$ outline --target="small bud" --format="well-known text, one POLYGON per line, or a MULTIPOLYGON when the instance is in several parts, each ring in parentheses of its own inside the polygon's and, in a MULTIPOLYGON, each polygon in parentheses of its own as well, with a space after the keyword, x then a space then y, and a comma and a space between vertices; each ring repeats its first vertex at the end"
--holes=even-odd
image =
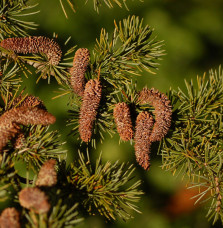
POLYGON ((4 209, 0 217, 0 228, 20 228, 19 215, 18 211, 14 208, 8 208, 4 209))
POLYGON ((49 211, 50 207, 50 205, 48 201, 48 198, 45 193, 38 188, 36 187, 28 187, 26 188, 25 188, 19 192, 19 201, 21 206, 34 211, 35 213, 39 214, 46 213, 49 211))
POLYGON ((124 103, 120 103, 116 104, 114 109, 113 114, 115 119, 116 127, 117 125, 117 130, 119 134, 121 139, 124 141, 129 141, 133 136, 133 129, 130 112, 129 106, 126 103, 122 102, 124 103))
POLYGON ((92 134, 93 125, 97 115, 97 112, 101 98, 102 88, 100 81, 96 80, 89 80, 86 85, 85 88, 84 92, 83 101, 80 111, 79 124, 79 131, 81 139, 85 142, 86 142, 90 141, 92 134))
POLYGON ((147 103, 152 105, 155 109, 154 113, 155 115, 155 123, 150 137, 150 141, 152 142, 156 141, 160 141, 167 133, 169 129, 171 124, 172 112, 172 108, 170 104, 170 100, 163 94, 158 91, 156 91, 153 89, 150 90, 146 88, 145 88, 140 92, 138 100, 140 104, 144 104, 147 103))
POLYGON ((36 186, 43 186, 50 187, 56 184, 57 182, 57 173, 55 169, 56 161, 57 160, 51 159, 44 163, 40 169, 36 183, 36 186))
POLYGON ((8 50, 15 51, 13 52, 26 54, 29 53, 43 53, 47 55, 50 64, 54 65, 58 65, 60 61, 62 53, 62 52, 59 45, 52 39, 46 37, 40 36, 35 36, 31 37, 17 37, 4 39, 0 44, 0 46, 8 50))
POLYGON ((75 93, 82 97, 84 95, 85 81, 85 73, 87 69, 88 63, 89 65, 90 54, 89 50, 85 48, 81 48, 76 51, 73 62, 73 66, 70 70, 71 77, 70 80, 71 85, 74 92, 75 93))
POLYGON ((151 129, 153 125, 153 117, 148 112, 144 111, 144 112, 139 113, 136 120, 135 142, 135 154, 137 162, 146 170, 148 170, 150 166, 150 158, 149 156, 151 143, 150 141, 151 129))

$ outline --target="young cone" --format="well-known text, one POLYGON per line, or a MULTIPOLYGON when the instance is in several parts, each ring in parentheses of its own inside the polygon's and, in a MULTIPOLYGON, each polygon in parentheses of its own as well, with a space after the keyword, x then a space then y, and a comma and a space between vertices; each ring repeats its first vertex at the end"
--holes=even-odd
POLYGON ((39 172, 38 177, 36 182, 36 186, 41 186, 50 187, 56 184, 57 182, 57 173, 55 169, 56 161, 57 160, 51 159, 47 161, 42 165, 42 166, 39 172))
POLYGON ((129 141, 133 136, 133 128, 132 124, 130 111, 129 106, 125 103, 124 102, 116 104, 113 113, 114 117, 118 133, 119 133, 120 137, 123 141, 129 141))
POLYGON ((85 73, 87 69, 88 63, 89 65, 90 54, 89 50, 85 48, 81 48, 76 51, 73 62, 73 66, 74 67, 70 68, 70 73, 71 75, 70 80, 71 86, 74 92, 75 93, 82 97, 83 97, 84 93, 85 83, 85 73))
POLYGON ((50 205, 48 201, 48 198, 45 193, 38 188, 36 187, 27 187, 25 188, 19 192, 19 201, 21 206, 32 210, 36 213, 40 214, 48 212, 50 208, 50 205))
POLYGON ((139 113, 137 117, 136 122, 135 141, 135 154, 137 162, 146 170, 148 170, 150 166, 150 158, 149 156, 151 143, 150 138, 151 133, 151 129, 153 125, 153 117, 148 112, 144 111, 144 112, 139 113))
POLYGON ((155 123, 150 137, 150 141, 152 142, 156 141, 160 141, 167 133, 171 125, 172 109, 171 105, 170 104, 170 100, 163 94, 156 90, 152 89, 150 90, 146 88, 145 88, 140 92, 138 100, 140 104, 150 103, 155 109, 154 114, 155 112, 155 123))
POLYGON ((85 87, 83 99, 83 102, 80 110, 79 125, 79 131, 81 139, 85 142, 89 142, 91 138, 92 134, 93 125, 97 115, 97 112, 101 98, 102 88, 100 81, 95 79, 94 81, 93 79, 88 81, 85 87))
POLYGON ((62 54, 62 52, 59 45, 52 39, 42 36, 36 36, 30 37, 32 36, 28 37, 17 37, 4 39, 0 44, 0 46, 8 50, 15 51, 13 52, 26 54, 29 53, 43 53, 47 55, 50 64, 54 65, 58 65, 60 61, 62 54))
POLYGON ((14 208, 8 208, 4 209, 0 217, 0 228, 20 228, 21 226, 20 227, 19 216, 19 212, 14 208))

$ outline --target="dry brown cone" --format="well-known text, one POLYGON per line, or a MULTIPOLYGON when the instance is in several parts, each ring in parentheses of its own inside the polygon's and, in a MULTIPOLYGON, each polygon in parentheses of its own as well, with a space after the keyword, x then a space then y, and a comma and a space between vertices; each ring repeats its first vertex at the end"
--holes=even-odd
POLYGON ((123 141, 128 141, 132 139, 133 135, 133 128, 132 124, 130 111, 129 106, 125 103, 124 102, 116 104, 113 113, 114 117, 118 133, 119 133, 120 137, 123 141))
POLYGON ((81 139, 85 142, 89 142, 91 138, 94 122, 96 118, 99 105, 101 97, 102 89, 102 87, 100 81, 95 79, 94 80, 92 79, 87 82, 85 87, 82 105, 81 105, 79 121, 79 131, 81 139))
POLYGON ((27 187, 25 188, 19 192, 19 202, 22 207, 32 210, 36 213, 39 214, 45 213, 49 211, 50 207, 50 205, 48 201, 48 198, 45 193, 38 188, 36 187, 27 187))
POLYGON ((19 124, 26 125, 31 124, 36 125, 40 124, 42 125, 46 125, 53 124, 54 123, 56 119, 53 115, 46 111, 38 108, 36 107, 17 107, 19 108, 15 108, 11 109, 3 114, 0 118, 0 150, 1 152, 3 148, 8 142, 8 140, 12 139, 17 134, 20 132, 19 124))
POLYGON ((82 97, 83 97, 84 93, 85 83, 85 73, 87 69, 87 67, 89 63, 90 57, 90 53, 88 49, 84 48, 81 48, 76 51, 73 62, 73 66, 74 67, 70 68, 70 73, 71 75, 70 80, 71 86, 74 92, 75 93, 82 97))
POLYGON ((55 169, 56 161, 57 160, 51 159, 44 163, 40 169, 36 183, 36 186, 44 186, 49 187, 54 186, 57 182, 57 173, 55 169))
POLYGON ((0 46, 8 50, 13 51, 17 53, 21 53, 25 54, 30 53, 43 53, 47 55, 50 64, 54 65, 58 65, 60 61, 62 54, 62 52, 59 45, 52 39, 42 36, 35 36, 31 37, 17 37, 4 39, 0 44, 0 46))
POLYGON ((150 166, 150 155, 149 157, 150 151, 151 142, 150 139, 151 131, 153 124, 153 117, 148 112, 144 111, 144 112, 139 113, 136 120, 135 135, 134 140, 135 138, 135 151, 136 161, 146 170, 148 170, 150 166))
POLYGON ((0 228, 20 228, 21 226, 20 227, 19 216, 19 212, 14 208, 6 208, 6 210, 5 208, 1 214, 0 219, 0 228))
POLYGON ((158 90, 144 88, 140 93, 139 96, 138 100, 140 104, 145 104, 147 103, 153 106, 154 106, 155 110, 154 112, 155 116, 155 123, 150 137, 150 141, 152 142, 156 141, 160 141, 167 133, 171 125, 172 111, 172 106, 170 105, 170 101, 165 94, 160 93, 158 90))

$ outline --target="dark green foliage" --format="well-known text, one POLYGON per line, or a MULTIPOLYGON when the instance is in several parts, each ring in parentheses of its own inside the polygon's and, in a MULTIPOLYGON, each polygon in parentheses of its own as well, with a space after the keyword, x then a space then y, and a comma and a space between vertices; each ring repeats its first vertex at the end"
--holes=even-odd
POLYGON ((175 119, 168 137, 164 139, 161 151, 163 162, 163 168, 170 170, 174 173, 182 172, 185 176, 189 176, 192 186, 199 187, 201 192, 198 196, 198 201, 208 197, 211 201, 208 217, 213 218, 213 222, 215 222, 219 216, 223 220, 223 213, 221 204, 220 204, 223 192, 222 187, 222 163, 223 155, 222 146, 223 130, 222 119, 223 97, 223 73, 221 67, 219 67, 219 72, 215 71, 210 71, 207 80, 205 75, 202 77, 197 77, 197 83, 195 86, 192 80, 189 84, 186 80, 185 82, 187 90, 185 93, 180 89, 177 91, 170 91, 170 97, 175 107, 176 107, 174 113, 175 119), (216 177, 218 181, 216 183, 216 177))
POLYGON ((164 42, 158 41, 152 37, 153 30, 147 25, 144 28, 143 24, 143 20, 140 20, 139 17, 133 16, 127 18, 117 23, 114 21, 115 27, 113 34, 109 38, 109 35, 104 28, 101 31, 100 38, 98 39, 94 49, 94 57, 92 69, 92 74, 97 75, 102 78, 115 87, 120 86, 125 83, 129 83, 132 76, 135 75, 140 75, 140 71, 144 69, 145 70, 153 74, 153 69, 157 69, 158 65, 157 61, 165 54, 162 48, 164 42))
MULTIPOLYGON (((9 140, 0 155, 0 201, 5 202, 9 199, 17 207, 21 214, 21 222, 23 227, 73 227, 81 221, 83 217, 98 215, 104 219, 113 221, 119 218, 126 220, 132 217, 132 210, 138 212, 137 202, 142 194, 140 187, 141 181, 134 181, 133 176, 134 169, 133 165, 106 162, 102 164, 100 155, 95 164, 90 160, 89 155, 79 154, 79 159, 70 164, 66 164, 66 152, 62 148, 63 144, 57 131, 49 131, 49 127, 28 125, 20 127, 21 132, 13 140, 9 140), (19 204, 18 196, 20 191, 26 187, 35 187, 38 172, 43 163, 51 158, 57 161, 56 169, 58 182, 50 186, 42 186, 41 190, 49 197, 50 209, 48 213, 38 215, 31 209, 26 209, 19 204), (19 163, 24 165, 25 176, 17 167, 19 163)), ((163 168, 176 173, 182 172, 185 177, 189 177, 190 188, 199 188, 199 194, 194 196, 198 202, 202 200, 210 202, 207 217, 215 223, 219 219, 223 221, 222 199, 223 193, 222 152, 222 138, 223 74, 220 68, 218 73, 211 71, 208 79, 199 76, 195 87, 192 82, 186 82, 186 93, 181 90, 170 90, 169 95, 174 111, 172 120, 168 118, 168 129, 171 121, 171 129, 160 143, 160 149, 163 161, 163 168)), ((163 43, 154 36, 154 30, 147 25, 143 25, 143 20, 135 16, 130 16, 125 19, 114 23, 114 30, 110 35, 107 28, 102 30, 91 53, 90 62, 82 70, 85 81, 98 80, 102 86, 102 92, 101 99, 92 128, 91 144, 95 147, 99 139, 102 143, 107 133, 111 135, 117 133, 114 122, 113 109, 117 103, 125 102, 129 108, 134 134, 137 116, 145 111, 151 114, 151 120, 161 116, 164 109, 160 107, 156 108, 150 98, 144 105, 138 101, 140 91, 135 81, 135 76, 142 75, 142 72, 155 73, 159 66, 158 62, 164 54, 163 43)), ((83 103, 82 98, 74 94, 70 84, 70 74, 76 47, 67 48, 68 39, 63 47, 58 41, 62 51, 62 58, 57 61, 58 65, 50 62, 47 53, 18 54, 9 48, 0 47, 1 60, 0 65, 0 91, 2 99, 0 111, 1 115, 14 107, 22 80, 21 75, 29 76, 30 72, 28 65, 34 66, 37 75, 37 82, 42 78, 48 79, 49 84, 52 77, 63 87, 61 96, 69 93, 70 116, 69 123, 73 128, 71 134, 78 134, 81 107, 83 103)), ((30 29, 35 29, 36 25, 28 20, 27 16, 36 13, 28 0, 2 0, 0 4, 0 43, 4 39, 12 37, 15 42, 14 37, 27 37, 30 29)), ((102 4, 111 8, 116 5, 122 7, 128 1, 122 0, 93 0, 94 7, 97 12, 102 4)), ((150 143, 144 144, 140 140, 139 144, 145 147, 145 153, 139 155, 138 160, 147 170, 150 165, 150 143)), ((66 16, 64 1, 75 11, 73 0, 59 1, 66 16)), ((91 99, 86 107, 91 107, 91 99)), ((77 153, 78 147, 71 151, 77 153)), ((139 138, 144 133, 140 130, 139 138)), ((165 124, 161 121, 159 127, 165 124)), ((146 132, 150 129, 151 121, 146 132)), ((138 137, 132 138, 131 143, 138 137)), ((156 149, 151 147, 152 153, 156 149)), ((42 105, 43 109, 48 108, 42 105)))
POLYGON ((18 65, 19 64, 10 64, 10 62, 8 59, 6 60, 1 59, 0 62, 0 79, 1 77, 0 86, 0 92, 3 96, 7 96, 10 92, 17 90, 19 86, 22 81, 20 75, 21 71, 18 65))
POLYGON ((60 136, 57 131, 48 131, 49 127, 43 127, 38 125, 38 126, 23 127, 22 131, 25 137, 20 148, 17 149, 13 152, 16 159, 20 160, 21 159, 26 162, 27 166, 31 167, 35 167, 35 166, 39 167, 48 159, 52 158, 56 158, 60 160, 65 158, 66 157, 66 153, 67 152, 62 149, 63 142, 62 144, 59 140, 60 136))
POLYGON ((30 29, 36 29, 37 25, 33 22, 29 22, 25 20, 23 20, 23 17, 29 15, 34 14, 39 12, 37 11, 30 12, 30 9, 32 9, 37 5, 33 5, 25 4, 29 1, 27 0, 14 0, 16 1, 8 0, 1 0, 0 5, 0 39, 3 39, 8 36, 18 36, 16 35, 26 36, 28 35, 27 30, 30 29))
POLYGON ((97 160, 95 166, 92 165, 89 159, 89 157, 86 159, 83 154, 79 154, 79 160, 71 165, 69 169, 68 177, 68 181, 72 184, 74 189, 77 193, 76 194, 78 200, 79 198, 81 206, 91 215, 98 214, 103 216, 109 220, 116 220, 117 216, 125 220, 132 217, 127 209, 130 208, 138 212, 137 206, 135 204, 139 199, 141 194, 143 194, 138 188, 140 184, 140 180, 132 183, 132 176, 134 169, 132 165, 122 164, 118 164, 118 162, 113 164, 109 161, 102 165, 101 158, 100 156, 97 160))
POLYGON ((16 188, 16 184, 18 180, 17 175, 16 177, 16 172, 14 169, 14 164, 10 158, 7 154, 8 153, 2 153, 4 154, 0 154, 0 203, 5 201, 12 197, 13 193, 13 189, 16 188))

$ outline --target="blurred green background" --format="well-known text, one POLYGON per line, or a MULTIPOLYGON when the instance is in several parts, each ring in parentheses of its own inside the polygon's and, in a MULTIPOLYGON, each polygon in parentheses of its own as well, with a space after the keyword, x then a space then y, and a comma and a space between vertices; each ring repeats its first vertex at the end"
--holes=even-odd
MULTIPOLYGON (((94 11, 92 0, 85 4, 84 0, 74 1, 77 12, 73 13, 69 7, 66 0, 63 0, 69 19, 65 18, 58 0, 40 0, 37 8, 41 10, 39 14, 31 16, 31 19, 39 24, 38 29, 30 34, 52 37, 54 31, 58 36, 58 41, 61 45, 71 35, 70 45, 76 45, 93 50, 96 38, 99 38, 101 27, 112 33, 114 27, 113 20, 119 21, 131 14, 144 18, 144 25, 148 24, 155 29, 154 34, 158 40, 164 40, 166 53, 155 75, 144 73, 138 80, 139 89, 146 85, 158 89, 162 92, 167 92, 170 87, 176 89, 180 87, 184 89, 184 79, 196 79, 196 76, 208 72, 210 68, 217 69, 223 61, 223 0, 144 0, 144 2, 127 0, 129 11, 115 6, 112 10, 101 6, 99 14, 94 11)), ((142 188, 145 194, 139 204, 142 214, 132 214, 135 218, 126 222, 120 221, 113 223, 105 223, 102 219, 95 217, 87 219, 77 227, 84 228, 122 227, 165 228, 175 227, 180 228, 206 228, 212 226, 205 217, 208 206, 192 206, 193 202, 189 200, 191 192, 185 192, 183 188, 184 184, 179 177, 172 177, 172 174, 161 169, 161 157, 156 155, 156 145, 152 151, 152 166, 150 172, 145 172, 135 163, 134 150, 133 146, 128 143, 119 144, 119 137, 107 137, 102 146, 98 145, 97 150, 93 152, 96 158, 103 150, 103 160, 132 162, 136 164, 136 176, 142 180, 142 188)), ((68 150, 68 162, 72 161, 77 153, 78 143, 71 137, 67 135, 71 128, 65 126, 68 115, 67 96, 54 100, 50 99, 55 96, 59 87, 55 81, 49 85, 43 80, 37 84, 35 74, 28 79, 24 78, 27 92, 40 97, 45 103, 49 111, 57 116, 57 122, 50 129, 58 129, 62 135, 61 140, 68 143, 63 147, 68 150)), ((220 223, 214 227, 222 227, 220 223)))

